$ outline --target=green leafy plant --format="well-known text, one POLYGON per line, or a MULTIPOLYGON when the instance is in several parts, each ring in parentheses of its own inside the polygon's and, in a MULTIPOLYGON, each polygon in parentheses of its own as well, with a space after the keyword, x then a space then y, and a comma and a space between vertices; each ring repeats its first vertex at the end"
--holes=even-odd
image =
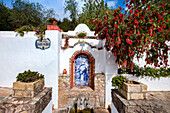
POLYGON ((124 82, 126 82, 127 81, 125 77, 120 75, 113 77, 112 80, 112 86, 115 86, 113 87, 117 86, 119 90, 121 88, 122 88, 123 81, 124 82))
POLYGON ((124 68, 126 69, 119 68, 118 70, 118 74, 132 74, 138 77, 145 77, 146 76, 154 78, 166 77, 170 77, 170 68, 165 69, 167 68, 162 68, 162 67, 158 69, 153 68, 151 67, 147 67, 145 68, 137 66, 138 65, 134 65, 132 66, 134 67, 132 71, 130 68, 124 68))
POLYGON ((88 34, 82 32, 80 33, 78 33, 78 37, 83 38, 88 34))
POLYGON ((44 77, 44 75, 40 74, 40 73, 28 70, 29 71, 24 71, 23 73, 19 73, 17 77, 16 76, 17 80, 17 81, 26 82, 33 82, 39 79, 45 78, 44 77))
POLYGON ((43 39, 43 38, 45 34, 45 30, 47 29, 46 26, 41 26, 37 27, 25 25, 26 26, 23 26, 15 30, 15 32, 17 32, 21 35, 19 36, 24 36, 24 31, 28 32, 29 31, 35 31, 37 36, 39 37, 37 38, 43 39))

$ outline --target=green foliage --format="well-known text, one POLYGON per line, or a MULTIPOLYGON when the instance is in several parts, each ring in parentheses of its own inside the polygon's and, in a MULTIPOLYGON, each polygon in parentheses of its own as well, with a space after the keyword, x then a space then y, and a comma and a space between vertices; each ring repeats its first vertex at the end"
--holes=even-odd
POLYGON ((24 71, 23 73, 19 73, 17 77, 16 76, 17 80, 17 81, 26 82, 33 82, 39 79, 44 78, 44 75, 40 74, 40 73, 28 70, 29 71, 24 71))
POLYGON ((119 90, 121 88, 122 88, 123 81, 124 82, 126 82, 126 78, 124 76, 118 75, 120 76, 116 76, 112 78, 112 86, 115 86, 113 87, 117 86, 119 90))
POLYGON ((166 77, 170 77, 170 68, 165 69, 167 68, 162 68, 162 67, 158 69, 153 68, 149 67, 147 67, 145 68, 134 65, 134 69, 132 70, 128 68, 123 69, 121 68, 118 69, 118 74, 126 74, 124 73, 128 74, 132 74, 138 77, 147 77, 145 76, 155 78, 166 77))
POLYGON ((65 0, 65 5, 64 10, 65 14, 68 10, 70 13, 70 17, 72 21, 77 18, 78 10, 78 3, 74 0, 65 0))
POLYGON ((82 33, 78 33, 78 37, 83 38, 88 34, 84 33, 80 32, 82 33))
POLYGON ((17 32, 21 35, 19 36, 24 36, 24 31, 28 32, 29 31, 35 31, 37 36, 39 37, 37 38, 43 39, 45 34, 45 30, 47 29, 46 26, 41 26, 37 27, 25 25, 26 26, 23 26, 15 30, 15 32, 17 32))
POLYGON ((65 14, 68 10, 70 13, 71 22, 70 25, 68 29, 74 30, 73 29, 77 26, 77 22, 78 8, 78 3, 74 0, 65 0, 65 5, 64 10, 65 14))
POLYGON ((9 18, 10 12, 11 10, 5 6, 1 1, 0 3, 0 31, 13 30, 13 26, 9 23, 9 18))
POLYGON ((52 9, 48 9, 41 5, 42 4, 36 3, 30 3, 29 1, 23 0, 13 0, 11 3, 13 8, 11 9, 10 9, 3 4, 4 3, 0 3, 0 30, 15 30, 13 29, 18 28, 24 26, 24 25, 37 26, 45 25, 48 18, 56 16, 55 11, 52 9))
POLYGON ((82 12, 83 13, 79 14, 78 23, 83 23, 87 25, 92 31, 93 29, 95 26, 95 25, 90 23, 92 18, 95 19, 99 18, 102 19, 104 14, 105 14, 106 11, 111 10, 106 6, 108 5, 104 3, 104 0, 84 0, 85 3, 83 9, 82 7, 82 12))
POLYGON ((77 25, 77 22, 76 24, 68 19, 69 18, 63 18, 63 20, 62 21, 58 21, 58 23, 57 23, 60 28, 65 32, 67 32, 69 30, 74 30, 77 25))

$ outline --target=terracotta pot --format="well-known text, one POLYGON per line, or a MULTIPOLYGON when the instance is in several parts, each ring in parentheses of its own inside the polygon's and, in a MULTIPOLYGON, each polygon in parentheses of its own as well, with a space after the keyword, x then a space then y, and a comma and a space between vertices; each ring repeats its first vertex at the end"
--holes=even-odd
POLYGON ((52 23, 52 25, 57 25, 57 21, 55 19, 52 23))
POLYGON ((67 74, 67 70, 65 68, 63 71, 63 74, 67 74))

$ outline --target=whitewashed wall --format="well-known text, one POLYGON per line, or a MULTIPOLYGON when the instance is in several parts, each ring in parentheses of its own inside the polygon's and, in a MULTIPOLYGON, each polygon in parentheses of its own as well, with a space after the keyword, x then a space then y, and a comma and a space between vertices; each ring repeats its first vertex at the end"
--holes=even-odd
MULTIPOLYGON (((95 59, 95 73, 104 73, 105 75, 105 80, 106 78, 105 85, 105 99, 106 99, 105 103, 105 107, 108 107, 109 104, 111 104, 111 90, 112 86, 111 84, 111 80, 114 75, 118 75, 117 74, 118 65, 115 62, 116 58, 114 56, 111 52, 107 52, 104 47, 102 50, 98 50, 94 48, 92 48, 88 45, 86 43, 84 47, 79 46, 81 45, 79 44, 73 48, 69 48, 65 50, 59 50, 61 51, 60 56, 60 73, 62 73, 64 68, 65 69, 66 69, 69 74, 70 74, 69 70, 70 64, 69 65, 70 59, 75 52, 78 51, 82 50, 89 51, 95 59)), ((104 46, 105 40, 101 41, 102 40, 90 39, 75 39, 71 38, 73 39, 69 39, 69 45, 72 46, 79 41, 83 41, 87 42, 93 46, 102 47, 104 46)), ((61 45, 64 46, 65 40, 66 39, 62 39, 61 45)))
MULTIPOLYGON (((104 49, 100 50, 94 49, 96 48, 91 48, 89 45, 85 44, 85 46, 81 47, 79 43, 78 46, 77 44, 74 48, 70 48, 63 50, 61 48, 60 57, 60 73, 62 73, 64 68, 65 69, 66 69, 68 73, 70 73, 69 70, 70 65, 69 62, 70 64, 70 59, 76 51, 84 50, 85 51, 89 51, 95 59, 95 73, 104 73, 105 71, 105 67, 104 62, 105 57, 103 53, 104 53, 104 49)), ((69 38, 69 45, 72 46, 79 41, 83 41, 87 42, 93 46, 98 46, 96 47, 100 46, 101 40, 91 39, 75 39, 71 38, 70 40, 69 38)), ((66 39, 62 39, 62 46, 64 46, 65 40, 66 39)))
MULTIPOLYGON (((61 50, 61 44, 63 47, 65 39, 61 39, 61 33, 55 30, 51 31, 47 30, 45 38, 50 38, 51 42, 51 47, 45 50, 35 49, 35 42, 37 38, 34 32, 30 32, 24 35, 24 37, 16 36, 16 33, 12 31, 0 31, 0 86, 5 87, 12 87, 12 83, 17 80, 16 79, 17 74, 24 71, 29 69, 33 71, 37 71, 45 75, 45 83, 47 87, 53 87, 53 97, 52 102, 55 108, 59 107, 58 106, 58 75, 63 72, 63 69, 67 68, 69 74, 69 60, 75 52, 83 49, 89 51, 95 59, 95 73, 105 73, 106 77, 106 85, 105 96, 106 100, 105 103, 105 107, 108 107, 109 104, 111 104, 111 91, 112 87, 111 82, 112 77, 117 75, 118 66, 115 62, 115 58, 112 53, 106 51, 105 49, 99 50, 92 48, 86 44, 83 48, 78 44, 73 48, 69 48, 65 50, 61 50)), ((127 75, 132 79, 137 80, 148 85, 148 91, 170 91, 170 79, 168 78, 153 79, 145 78, 137 78, 127 75)), ((69 39, 69 45, 73 45, 79 41, 84 41, 89 43, 93 46, 97 46, 100 47, 104 45, 104 41, 93 39, 69 39)), ((145 62, 144 60, 140 60, 139 65, 143 66, 145 62)), ((170 65, 170 57, 168 63, 170 65)))
POLYGON ((12 87, 12 82, 16 81, 16 77, 19 73, 24 72, 24 71, 29 69, 33 71, 37 71, 45 75, 45 86, 49 87, 53 87, 53 98, 52 98, 54 106, 57 108, 58 106, 58 83, 59 57, 59 45, 58 40, 61 36, 60 32, 56 31, 46 31, 46 38, 49 38, 51 41, 51 47, 48 49, 44 50, 36 49, 35 44, 37 37, 35 36, 35 32, 30 32, 24 35, 24 37, 16 36, 16 33, 12 31, 0 31, 0 86, 5 87, 12 87))

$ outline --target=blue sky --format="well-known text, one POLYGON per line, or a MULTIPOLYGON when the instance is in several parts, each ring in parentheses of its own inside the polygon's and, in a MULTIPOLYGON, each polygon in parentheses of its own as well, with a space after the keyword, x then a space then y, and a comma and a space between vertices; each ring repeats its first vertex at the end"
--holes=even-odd
MULTIPOLYGON (((44 6, 45 7, 49 9, 49 8, 53 8, 58 16, 56 18, 61 20, 65 17, 69 17, 69 13, 67 12, 65 15, 64 10, 64 4, 65 0, 28 0, 26 1, 33 2, 38 2, 44 6)), ((105 0, 105 4, 107 1, 108 6, 114 8, 118 7, 118 5, 123 6, 123 1, 125 0, 105 0)), ((83 6, 83 2, 82 1, 84 0, 76 0, 78 3, 78 8, 81 13, 81 7, 83 6)), ((1 1, 2 1, 7 5, 5 6, 11 7, 11 1, 13 0, 0 0, 1 1)))

